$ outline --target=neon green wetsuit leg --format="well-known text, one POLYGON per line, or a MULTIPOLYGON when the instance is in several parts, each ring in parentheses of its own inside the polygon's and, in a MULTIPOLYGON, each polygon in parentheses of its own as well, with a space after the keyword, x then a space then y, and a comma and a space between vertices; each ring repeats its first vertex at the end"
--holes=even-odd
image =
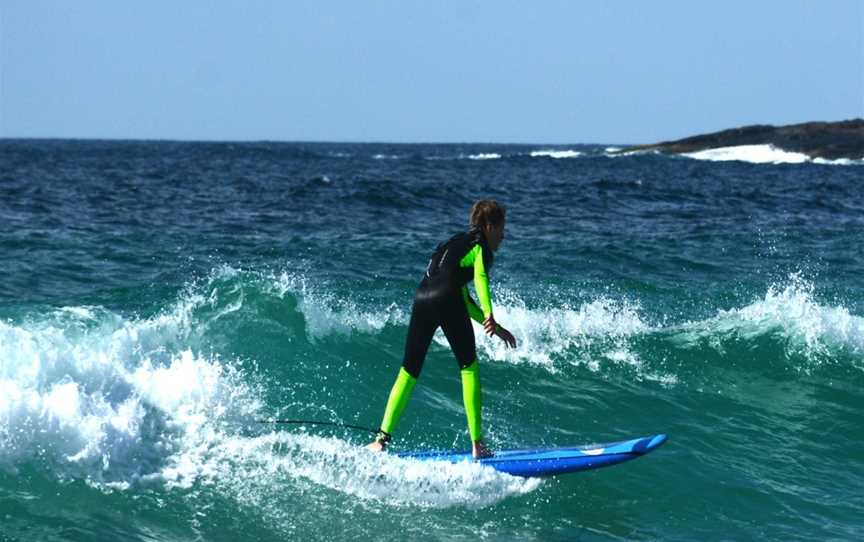
POLYGON ((406 407, 417 380, 407 372, 404 368, 400 368, 399 373, 390 393, 381 425, 379 429, 391 435, 397 424, 406 407))
POLYGON ((481 391, 479 373, 479 363, 475 360, 472 364, 460 371, 462 383, 463 399, 471 440, 476 441, 481 440, 482 436, 481 425, 481 391))

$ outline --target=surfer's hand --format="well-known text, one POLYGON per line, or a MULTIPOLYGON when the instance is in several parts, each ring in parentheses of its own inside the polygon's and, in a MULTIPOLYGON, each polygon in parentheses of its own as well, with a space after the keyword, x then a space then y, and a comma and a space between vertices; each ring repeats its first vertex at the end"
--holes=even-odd
POLYGON ((501 327, 495 322, 494 316, 490 315, 489 317, 484 320, 483 324, 485 332, 488 336, 495 336, 497 328, 501 327))
POLYGON ((496 335, 500 338, 511 348, 515 348, 517 344, 516 338, 509 331, 502 327, 503 326, 498 325, 496 335))

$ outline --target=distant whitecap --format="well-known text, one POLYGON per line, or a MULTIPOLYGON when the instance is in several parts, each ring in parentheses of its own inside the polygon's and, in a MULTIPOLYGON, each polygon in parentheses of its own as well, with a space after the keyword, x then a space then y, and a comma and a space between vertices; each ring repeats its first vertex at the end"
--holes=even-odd
POLYGON ((532 151, 530 154, 531 157, 546 157, 558 159, 569 158, 574 158, 584 154, 578 151, 570 150, 539 150, 537 151, 532 151))
POLYGON ((686 153, 682 155, 695 159, 713 161, 741 161, 753 163, 771 163, 775 164, 786 163, 803 163, 811 160, 807 154, 786 151, 771 145, 744 145, 739 146, 715 148, 691 153, 686 153))

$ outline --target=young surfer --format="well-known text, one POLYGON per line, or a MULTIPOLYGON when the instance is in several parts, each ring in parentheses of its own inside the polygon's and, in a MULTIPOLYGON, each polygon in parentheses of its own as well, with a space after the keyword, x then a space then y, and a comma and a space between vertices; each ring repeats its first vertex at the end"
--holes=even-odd
POLYGON ((441 327, 460 366, 464 402, 474 458, 493 455, 483 442, 481 427, 481 401, 478 365, 471 319, 483 325, 485 333, 499 337, 510 347, 516 347, 516 339, 511 333, 497 323, 493 315, 487 275, 493 264, 493 253, 497 251, 505 235, 505 208, 492 200, 479 200, 471 207, 469 231, 458 234, 438 246, 430 261, 415 295, 406 342, 403 363, 389 396, 382 422, 376 440, 367 446, 371 450, 384 451, 391 439, 391 435, 407 404, 424 362, 430 343, 437 328, 441 327), (473 280, 479 305, 471 298, 466 284, 473 280))

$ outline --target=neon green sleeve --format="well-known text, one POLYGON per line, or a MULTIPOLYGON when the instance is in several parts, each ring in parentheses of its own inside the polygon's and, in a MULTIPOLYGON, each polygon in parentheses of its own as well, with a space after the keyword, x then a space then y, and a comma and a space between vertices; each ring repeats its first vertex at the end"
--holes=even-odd
MULTIPOLYGON (((460 266, 465 267, 473 266, 474 274, 474 286, 483 316, 483 320, 477 320, 472 314, 471 317, 481 323, 492 314, 491 296, 489 290, 489 283, 483 259, 482 247, 478 244, 460 260, 460 266)), ((464 297, 467 292, 463 292, 464 297)), ((471 310, 469 306, 469 315, 471 310)))
POLYGON ((484 319, 492 315, 492 307, 488 278, 482 256, 482 248, 478 245, 478 253, 474 261, 474 285, 480 306, 483 312, 484 319))
POLYGON ((467 286, 463 286, 461 290, 462 290, 462 294, 470 317, 477 322, 482 324, 484 320, 483 312, 477 305, 471 297, 468 290, 467 286))

